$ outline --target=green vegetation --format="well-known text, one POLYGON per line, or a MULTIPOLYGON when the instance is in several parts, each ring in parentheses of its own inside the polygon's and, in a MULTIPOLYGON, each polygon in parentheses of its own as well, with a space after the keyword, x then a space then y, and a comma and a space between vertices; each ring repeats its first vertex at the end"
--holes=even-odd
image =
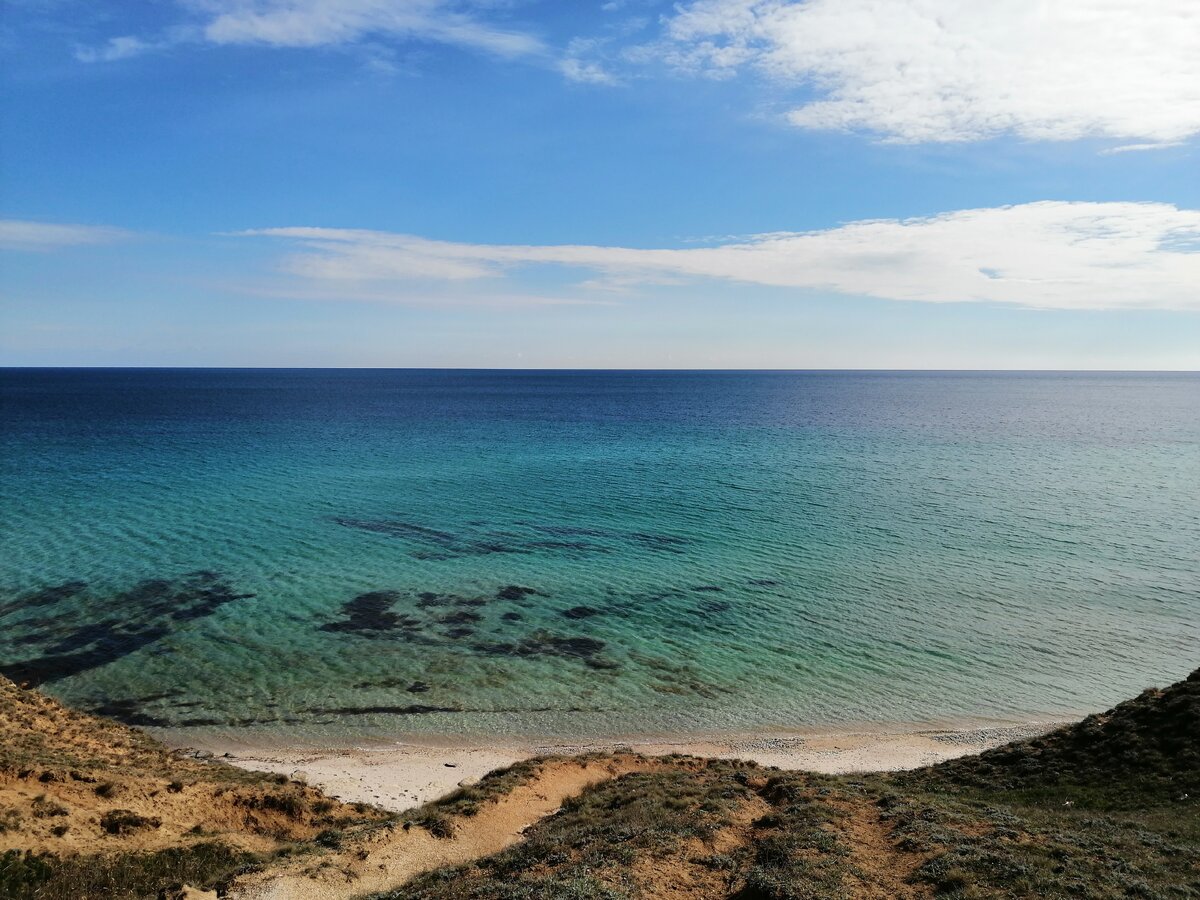
POLYGON ((126 853, 92 857, 67 857, 11 851, 0 854, 0 896, 8 900, 85 900, 90 897, 108 900, 128 900, 154 896, 165 885, 184 883, 211 888, 217 887, 248 867, 258 864, 261 860, 252 854, 240 853, 218 843, 203 843, 184 848, 174 848, 154 853, 126 853))
MULTIPOLYGON (((454 831, 453 817, 473 817, 487 804, 494 803, 507 796, 515 789, 538 777, 546 764, 561 757, 541 756, 517 762, 510 766, 487 773, 476 783, 458 789, 421 807, 402 814, 401 821, 407 824, 423 827, 440 837, 450 837, 454 831)), ((577 754, 572 759, 586 768, 589 763, 600 763, 610 758, 608 754, 600 753, 577 754)))
POLYGON ((593 787, 527 832, 525 840, 501 853, 466 865, 430 872, 379 900, 517 900, 545 897, 627 900, 665 895, 764 900, 850 897, 1043 898, 1200 898, 1200 674, 1163 691, 1149 691, 1103 715, 1039 738, 906 774, 831 777, 778 772, 743 763, 667 758, 655 771, 635 773, 593 787))
POLYGON ((284 776, 246 772, 196 754, 176 754, 138 730, 107 719, 67 709, 53 699, 0 677, 0 896, 6 900, 108 900, 112 898, 149 898, 173 884, 218 885, 246 866, 287 855, 328 852, 335 831, 388 819, 388 815, 366 805, 346 806, 284 776), (250 852, 268 849, 268 856, 250 852))
MULTIPOLYGON (((1104 714, 1041 737, 912 772, 834 777, 764 768, 751 763, 675 756, 638 761, 639 770, 596 784, 526 830, 524 839, 495 855, 427 873, 377 900, 637 900, 660 897, 735 900, 822 900, 840 898, 1082 898, 1088 900, 1200 898, 1200 671, 1166 690, 1148 691, 1104 714)), ((210 841, 164 851, 76 856, 11 851, 0 857, 0 896, 17 900, 144 897, 173 882, 218 888, 239 871, 271 860, 210 841)), ((307 854, 320 867, 338 853, 366 860, 364 837, 395 826, 395 820, 364 821, 336 813, 342 808, 299 785, 265 781, 263 790, 250 796, 226 782, 195 792, 195 782, 175 779, 164 789, 217 798, 233 793, 237 807, 320 824, 304 841, 290 841, 275 854, 307 854)), ((541 758, 491 773, 477 783, 402 816, 403 828, 421 827, 449 841, 468 818, 542 774, 551 758, 541 758)), ((65 809, 49 794, 33 797, 25 821, 18 810, 0 806, 0 834, 40 819, 66 829, 65 809)), ((158 827, 157 821, 120 808, 103 813, 99 826, 114 835, 158 827)), ((55 769, 25 781, 54 788, 56 777, 88 782, 86 796, 100 795, 109 782, 55 769)))
POLYGON ((475 784, 463 787, 404 815, 402 821, 426 828, 437 836, 449 837, 454 828, 450 817, 459 816, 470 817, 475 815, 484 804, 496 801, 537 776, 549 757, 535 757, 502 769, 493 770, 485 775, 475 784))
POLYGON ((615 898, 628 896, 627 870, 642 854, 670 850, 689 840, 703 841, 733 823, 733 815, 749 794, 748 788, 735 778, 745 765, 735 763, 707 766, 700 761, 689 761, 694 768, 668 769, 660 773, 635 773, 601 784, 566 803, 560 812, 529 829, 525 840, 499 854, 462 867, 436 871, 387 896, 410 898, 542 898, 546 897, 615 898))
POLYGON ((1200 897, 1200 671, 1165 691, 1151 690, 1102 714, 1042 737, 890 778, 889 814, 914 851, 931 855, 915 873, 916 879, 951 897, 1200 897), (920 811, 928 808, 975 824, 967 833, 948 831, 937 822, 921 822, 920 811))
POLYGON ((21 820, 21 816, 18 810, 6 807, 0 808, 0 835, 4 834, 10 831, 16 831, 20 826, 21 820))
POLYGON ((38 818, 46 818, 64 816, 68 815, 68 810, 61 805, 49 799, 44 794, 35 797, 32 803, 32 807, 33 815, 38 818))
MULTIPOLYGON (((781 900, 814 896, 833 897, 838 895, 848 874, 850 851, 844 835, 835 826, 845 820, 846 813, 832 802, 838 793, 832 788, 834 781, 777 774, 760 789, 760 795, 772 805, 772 812, 755 822, 756 831, 739 896, 745 898, 777 898, 781 900)), ((742 873, 730 872, 731 887, 742 873)))
POLYGON ((118 779, 129 774, 138 778, 167 778, 181 787, 197 782, 256 787, 287 777, 249 771, 212 760, 201 763, 178 756, 146 733, 106 718, 67 709, 43 694, 20 688, 0 675, 0 770, 23 779, 34 778, 44 784, 75 782, 94 784, 97 796, 109 798, 119 790, 118 779))
MULTIPOLYGON (((1195 809, 1187 810, 1174 825, 1156 811, 1145 813, 1083 813, 1029 806, 1020 802, 973 810, 986 828, 968 834, 936 822, 917 824, 920 809, 937 808, 911 803, 897 807, 897 833, 907 836, 912 851, 931 854, 915 873, 914 880, 934 887, 939 895, 954 897, 1072 897, 1077 898, 1200 897, 1200 834, 1195 809)), ((995 798, 981 797, 975 802, 982 805, 995 798)))
POLYGON ((1041 737, 1020 742, 906 774, 898 779, 899 784, 955 793, 976 790, 1001 792, 1035 805, 1058 801, 1100 809, 1137 809, 1174 803, 1186 792, 1195 798, 1200 764, 1200 669, 1187 679, 1164 690, 1149 690, 1101 715, 1095 715, 1041 737))
POLYGON ((114 835, 122 835, 148 828, 157 828, 161 826, 161 819, 146 817, 125 809, 113 809, 103 814, 99 821, 100 826, 106 833, 114 835))

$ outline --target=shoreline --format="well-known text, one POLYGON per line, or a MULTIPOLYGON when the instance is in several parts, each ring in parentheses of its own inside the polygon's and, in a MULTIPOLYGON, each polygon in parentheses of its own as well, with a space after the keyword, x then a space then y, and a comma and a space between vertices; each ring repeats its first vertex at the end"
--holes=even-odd
POLYGON ((320 788, 328 795, 347 802, 367 802, 395 812, 421 805, 474 782, 490 771, 536 756, 615 752, 632 752, 650 756, 677 754, 726 759, 745 759, 786 770, 804 770, 830 774, 913 769, 1040 735, 1066 723, 1062 720, 1041 720, 956 728, 900 727, 841 731, 823 730, 696 736, 633 736, 626 739, 540 742, 499 739, 490 743, 475 741, 451 742, 435 738, 369 742, 356 746, 326 747, 213 737, 185 742, 164 740, 180 754, 217 759, 240 768, 278 773, 320 788))

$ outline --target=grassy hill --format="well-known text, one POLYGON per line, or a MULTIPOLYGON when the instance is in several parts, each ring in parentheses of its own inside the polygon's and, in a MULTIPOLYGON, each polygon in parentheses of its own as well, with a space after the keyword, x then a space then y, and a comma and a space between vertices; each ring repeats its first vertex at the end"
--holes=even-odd
POLYGON ((0 683, 0 848, 12 847, 0 862, 0 896, 7 898, 141 898, 172 882, 231 887, 235 898, 246 872, 268 880, 277 872, 293 873, 289 897, 349 897, 367 894, 365 874, 400 861, 397 871, 423 872, 403 885, 372 895, 380 900, 483 900, 687 898, 753 899, 943 897, 1200 898, 1200 671, 1169 689, 1147 691, 1103 714, 1037 738, 912 772, 848 776, 784 772, 744 762, 678 757, 599 757, 525 762, 399 818, 329 800, 311 788, 171 754, 136 730, 66 710, 36 693, 0 683), (553 795, 559 778, 562 808, 545 802, 519 840, 494 833, 520 818, 518 804, 553 795), (134 816, 127 829, 114 809, 134 816))
POLYGON ((279 856, 319 849, 318 838, 327 830, 386 819, 382 812, 363 806, 348 806, 284 777, 248 772, 214 761, 180 757, 137 729, 107 719, 72 711, 50 698, 0 677, 0 899, 75 900, 155 896, 161 887, 174 883, 220 883, 248 866, 261 865, 279 856))
POLYGON ((1200 897, 1200 675, 1200 671, 1166 690, 1150 690, 1106 713, 1037 738, 905 774, 831 777, 770 771, 747 763, 667 759, 662 770, 630 774, 591 789, 530 830, 523 842, 502 853, 458 868, 436 870, 383 897, 428 900, 513 900, 552 896, 613 900, 642 897, 728 897, 746 900, 859 897, 1041 898, 1200 897))

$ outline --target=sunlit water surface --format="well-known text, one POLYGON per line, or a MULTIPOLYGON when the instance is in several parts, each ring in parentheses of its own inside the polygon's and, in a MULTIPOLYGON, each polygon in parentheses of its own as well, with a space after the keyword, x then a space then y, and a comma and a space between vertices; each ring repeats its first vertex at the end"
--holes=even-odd
POLYGON ((0 443, 0 672, 36 682, 69 701, 152 726, 339 740, 367 735, 568 736, 826 727, 847 724, 1053 717, 1098 708, 1200 666, 1200 376, 1183 374, 677 373, 509 373, 454 371, 5 371, 1 372, 3 427, 0 443))

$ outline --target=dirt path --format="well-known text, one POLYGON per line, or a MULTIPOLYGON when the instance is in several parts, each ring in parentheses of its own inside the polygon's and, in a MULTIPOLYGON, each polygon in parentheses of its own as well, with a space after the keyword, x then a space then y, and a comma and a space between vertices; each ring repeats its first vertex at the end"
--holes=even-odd
POLYGON ((335 852, 296 861, 284 867, 247 876, 235 885, 228 896, 236 900, 343 900, 399 886, 416 875, 443 866, 460 864, 501 851, 519 840, 524 829, 558 809, 565 800, 592 785, 626 773, 654 767, 654 762, 629 755, 602 762, 567 759, 551 762, 533 780, 517 788, 496 803, 487 805, 471 818, 456 818, 454 837, 437 839, 421 828, 391 825, 373 830, 335 852))
POLYGON ((847 816, 836 823, 840 839, 850 848, 849 864, 858 877, 852 876, 849 895, 858 900, 909 900, 930 896, 930 891, 908 883, 906 879, 924 860, 924 856, 900 851, 891 835, 888 823, 882 820, 880 811, 873 803, 860 802, 851 804, 836 804, 847 816))

